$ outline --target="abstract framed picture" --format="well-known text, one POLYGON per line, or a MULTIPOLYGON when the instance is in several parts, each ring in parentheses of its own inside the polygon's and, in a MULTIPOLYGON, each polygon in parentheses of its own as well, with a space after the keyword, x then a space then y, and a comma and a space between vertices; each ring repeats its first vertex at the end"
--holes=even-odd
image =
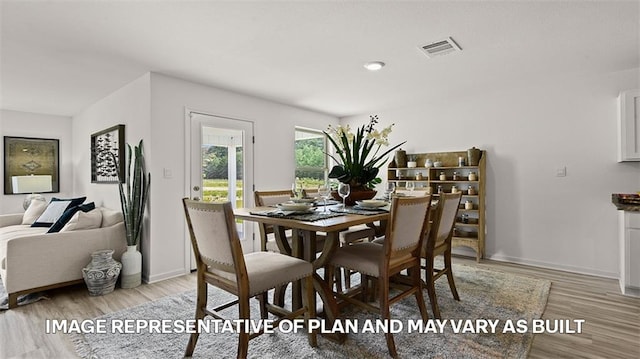
POLYGON ((126 166, 118 166, 125 163, 125 125, 120 124, 106 129, 91 135, 91 183, 119 183, 121 179, 125 179, 125 174, 126 166))
POLYGON ((17 179, 27 176, 38 176, 38 178, 51 178, 51 186, 47 185, 45 190, 38 190, 38 193, 59 193, 59 139, 53 139, 4 136, 4 194, 13 194, 26 193, 16 188, 12 188, 17 179))

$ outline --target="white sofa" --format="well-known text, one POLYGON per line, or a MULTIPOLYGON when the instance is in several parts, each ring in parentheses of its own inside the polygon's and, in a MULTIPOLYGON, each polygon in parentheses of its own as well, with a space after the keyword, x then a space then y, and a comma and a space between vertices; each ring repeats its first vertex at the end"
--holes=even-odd
POLYGON ((82 270, 91 260, 91 252, 103 249, 114 249, 113 257, 118 260, 126 249, 125 230, 122 213, 117 211, 101 207, 96 209, 102 211, 102 220, 100 228, 78 230, 55 233, 46 233, 49 228, 22 225, 23 214, 14 214, 0 215, 0 274, 4 286, 8 294, 8 302, 9 308, 17 307, 17 299, 19 295, 75 284, 83 281, 82 270))

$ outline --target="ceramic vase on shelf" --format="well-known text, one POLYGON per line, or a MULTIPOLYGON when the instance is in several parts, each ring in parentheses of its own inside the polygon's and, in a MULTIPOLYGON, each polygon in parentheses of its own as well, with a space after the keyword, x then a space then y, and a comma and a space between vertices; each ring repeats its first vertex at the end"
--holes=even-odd
POLYGON ((473 148, 467 150, 468 156, 468 161, 470 166, 476 166, 479 164, 479 160, 481 155, 481 150, 474 147, 471 147, 473 148))
POLYGON ((114 250, 108 249, 94 252, 91 254, 92 260, 86 267, 82 269, 84 279, 88 289, 90 296, 98 296, 110 293, 114 290, 116 282, 120 273, 122 267, 121 263, 113 259, 114 250))
POLYGON ((122 268, 121 287, 126 289, 131 288, 135 288, 141 284, 142 264, 142 257, 141 253, 137 249, 137 245, 127 246, 127 251, 123 254, 121 258, 122 264, 122 268))
POLYGON ((406 151, 400 149, 395 152, 395 156, 394 157, 397 167, 398 168, 406 168, 407 166, 407 158, 406 151))

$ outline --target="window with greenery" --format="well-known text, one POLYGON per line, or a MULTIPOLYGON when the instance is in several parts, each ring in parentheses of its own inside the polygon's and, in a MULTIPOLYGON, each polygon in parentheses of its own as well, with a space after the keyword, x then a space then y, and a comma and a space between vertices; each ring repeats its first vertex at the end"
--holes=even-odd
POLYGON ((328 157, 326 154, 327 142, 326 137, 321 130, 295 128, 295 159, 296 163, 295 176, 302 184, 302 188, 316 188, 319 184, 323 183, 327 180, 328 170, 328 157))

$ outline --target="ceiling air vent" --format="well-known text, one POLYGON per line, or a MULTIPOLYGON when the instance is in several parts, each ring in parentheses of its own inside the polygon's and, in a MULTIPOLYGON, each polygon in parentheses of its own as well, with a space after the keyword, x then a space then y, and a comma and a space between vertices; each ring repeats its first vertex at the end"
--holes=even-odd
POLYGON ((431 58, 435 56, 445 55, 446 54, 457 51, 461 51, 461 49, 455 42, 451 37, 446 38, 446 39, 429 44, 421 46, 420 45, 420 49, 425 53, 427 57, 431 58))

